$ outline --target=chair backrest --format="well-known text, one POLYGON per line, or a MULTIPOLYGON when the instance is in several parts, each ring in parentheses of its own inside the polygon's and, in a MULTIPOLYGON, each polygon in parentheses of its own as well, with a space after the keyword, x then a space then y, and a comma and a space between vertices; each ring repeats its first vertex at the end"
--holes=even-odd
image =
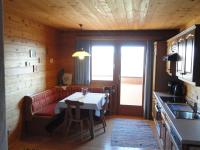
POLYGON ((74 101, 66 100, 65 102, 67 105, 67 111, 70 119, 80 120, 80 106, 84 104, 84 103, 78 101, 74 101), (73 112, 74 110, 74 114, 73 112))
POLYGON ((105 113, 108 107, 109 99, 108 97, 105 97, 105 101, 102 107, 102 112, 105 113))

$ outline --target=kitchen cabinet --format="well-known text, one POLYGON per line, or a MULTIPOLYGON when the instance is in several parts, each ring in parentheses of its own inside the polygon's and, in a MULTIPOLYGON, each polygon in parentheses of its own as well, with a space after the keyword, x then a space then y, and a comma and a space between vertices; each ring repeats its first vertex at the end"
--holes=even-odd
POLYGON ((161 147, 161 149, 166 150, 172 150, 172 144, 173 146, 170 136, 170 131, 167 126, 169 126, 166 120, 167 120, 164 112, 162 112, 162 109, 159 103, 157 101, 155 105, 156 110, 154 114, 153 112, 154 115, 153 115, 156 126, 157 131, 160 145, 161 147))
POLYGON ((183 78, 187 80, 191 80, 192 81, 193 69, 194 63, 193 65, 194 55, 194 33, 195 35, 194 31, 191 32, 186 35, 185 45, 186 45, 185 51, 186 49, 185 56, 186 56, 185 59, 185 71, 183 75, 183 78))
POLYGON ((160 141, 161 145, 160 143, 161 147, 163 147, 164 150, 166 146, 166 141, 165 143, 166 139, 166 127, 164 122, 162 119, 162 124, 160 128, 160 141))
POLYGON ((172 141, 170 137, 170 129, 168 121, 165 114, 162 112, 161 117, 162 115, 162 121, 161 134, 161 138, 160 136, 161 140, 161 144, 163 149, 166 150, 172 150, 172 145, 173 145, 172 141))
POLYGON ((165 147, 166 145, 165 149, 168 150, 172 150, 172 146, 173 144, 170 137, 170 133, 167 129, 166 131, 166 133, 165 144, 166 142, 165 147))
POLYGON ((194 25, 168 40, 168 48, 172 50, 170 51, 173 52, 178 53, 178 60, 176 63, 176 77, 177 75, 179 79, 189 83, 193 84, 197 86, 200 86, 200 58, 200 25, 194 25))
MULTIPOLYGON (((176 62, 174 61, 166 61, 166 72, 171 76, 175 76, 176 70, 176 62)), ((172 41, 168 42, 167 43, 167 54, 169 54, 177 52, 178 46, 177 42, 175 41, 170 42, 172 41)))
POLYGON ((184 67, 185 59, 185 40, 184 36, 183 36, 179 38, 178 41, 178 47, 177 51, 179 58, 176 64, 177 65, 176 70, 176 75, 180 77, 181 76, 184 74, 185 65, 184 67))

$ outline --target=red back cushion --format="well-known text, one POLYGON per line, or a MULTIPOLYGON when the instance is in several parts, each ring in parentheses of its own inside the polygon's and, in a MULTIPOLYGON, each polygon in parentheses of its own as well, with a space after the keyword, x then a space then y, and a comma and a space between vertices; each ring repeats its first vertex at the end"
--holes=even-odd
POLYGON ((61 100, 70 95, 71 93, 71 88, 69 87, 68 86, 65 90, 63 89, 60 90, 60 100, 61 100))
POLYGON ((70 93, 71 94, 75 93, 76 92, 81 92, 82 87, 80 86, 71 86, 70 93))
POLYGON ((55 88, 47 90, 45 92, 45 97, 48 104, 57 102, 59 99, 59 91, 55 88))
POLYGON ((56 90, 58 89, 52 88, 54 89, 50 89, 43 92, 41 92, 30 97, 32 97, 32 111, 33 113, 37 112, 41 109, 49 104, 51 104, 57 102, 59 99, 59 91, 56 90))
POLYGON ((38 94, 32 96, 32 112, 34 113, 38 111, 44 106, 47 104, 45 97, 45 95, 43 91, 42 93, 38 93, 38 94))
POLYGON ((100 87, 91 87, 87 90, 89 90, 89 92, 98 93, 104 93, 104 89, 100 87))

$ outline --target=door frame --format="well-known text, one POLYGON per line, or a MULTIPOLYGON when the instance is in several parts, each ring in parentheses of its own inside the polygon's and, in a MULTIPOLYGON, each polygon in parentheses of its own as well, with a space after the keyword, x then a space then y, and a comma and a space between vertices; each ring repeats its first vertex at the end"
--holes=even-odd
POLYGON ((5 79, 4 62, 4 48, 3 31, 3 2, 4 1, 0 0, 0 91, 1 89, 0 96, 0 149, 5 150, 9 149, 8 148, 7 127, 6 129, 6 117, 5 94, 5 79))
MULTIPOLYGON (((143 116, 143 112, 144 96, 144 83, 143 81, 142 96, 142 106, 138 106, 124 105, 120 105, 120 96, 121 90, 120 92, 121 82, 121 47, 124 46, 144 46, 144 60, 143 71, 144 69, 145 62, 146 46, 146 42, 144 41, 129 40, 125 41, 124 40, 122 41, 118 41, 118 43, 116 45, 116 54, 115 59, 116 57, 115 63, 116 67, 115 72, 115 83, 117 87, 117 110, 118 114, 122 115, 139 116, 143 116)), ((144 82, 144 78, 145 72, 143 72, 143 80, 144 82)))

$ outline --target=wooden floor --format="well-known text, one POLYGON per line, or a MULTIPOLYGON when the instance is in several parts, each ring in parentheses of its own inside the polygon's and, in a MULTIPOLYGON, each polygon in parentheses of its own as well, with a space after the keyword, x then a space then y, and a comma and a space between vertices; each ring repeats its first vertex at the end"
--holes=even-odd
MULTIPOLYGON (((9 150, 74 150, 72 149, 81 150, 140 150, 142 149, 133 148, 115 147, 111 146, 111 136, 113 123, 113 119, 118 118, 135 119, 142 120, 142 118, 131 117, 119 116, 114 116, 110 117, 107 117, 107 124, 106 131, 104 134, 102 129, 96 131, 95 134, 95 138, 92 140, 87 139, 89 138, 88 133, 85 133, 84 136, 83 140, 80 139, 80 136, 74 136, 76 137, 69 136, 65 136, 61 127, 57 129, 55 133, 51 136, 42 136, 38 137, 34 136, 29 137, 24 140, 19 140, 9 145, 9 150)), ((154 124, 153 121, 145 121, 149 123, 153 131, 153 135, 156 137, 154 124)))

